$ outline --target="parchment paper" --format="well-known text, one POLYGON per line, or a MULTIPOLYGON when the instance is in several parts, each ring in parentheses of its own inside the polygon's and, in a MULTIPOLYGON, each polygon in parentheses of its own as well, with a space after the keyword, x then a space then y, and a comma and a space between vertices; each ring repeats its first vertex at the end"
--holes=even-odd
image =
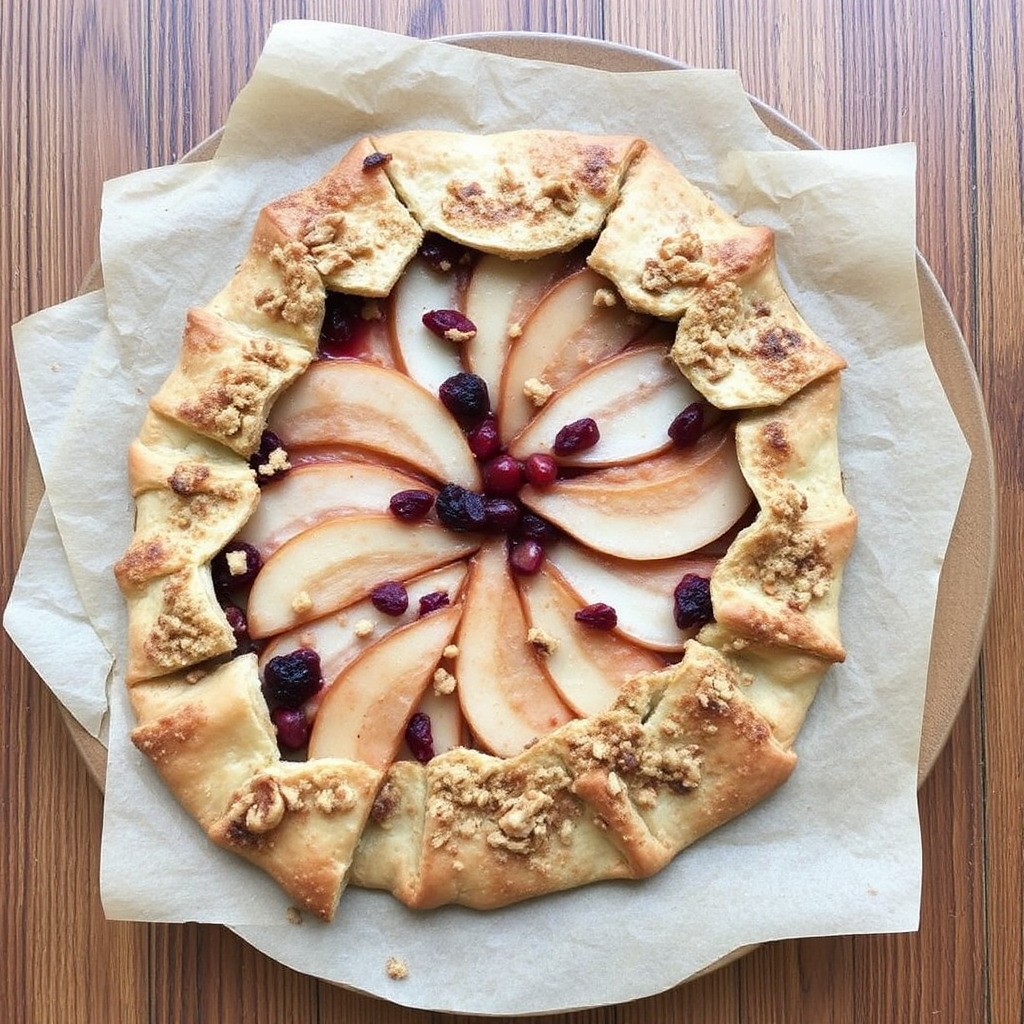
POLYGON ((42 511, 4 621, 57 694, 96 732, 106 667, 113 656, 102 869, 103 902, 109 917, 226 922, 252 943, 292 967, 409 1005, 474 1013, 530 1013, 621 1001, 663 990, 743 945, 790 936, 908 930, 917 926, 921 869, 916 798, 917 755, 938 576, 970 456, 924 348, 915 267, 914 150, 908 146, 845 153, 789 151, 762 127, 733 72, 674 71, 624 75, 509 59, 347 26, 306 23, 276 25, 250 83, 234 104, 217 156, 205 163, 144 171, 106 184, 101 242, 105 291, 25 320, 15 332, 19 366, 53 515, 42 511), (346 893, 336 923, 286 924, 287 900, 267 877, 205 841, 126 738, 131 722, 120 674, 125 612, 109 571, 130 536, 131 503, 124 477, 124 453, 141 420, 145 403, 176 360, 186 308, 219 290, 244 252, 257 210, 264 202, 320 176, 362 133, 419 127, 491 131, 533 126, 643 135, 728 208, 777 230, 782 274, 800 310, 817 331, 846 356, 841 452, 848 493, 860 516, 860 534, 844 580, 842 616, 849 660, 829 673, 798 742, 799 767, 781 792, 688 850, 654 880, 597 885, 484 915, 454 907, 415 915, 384 894, 346 893), (56 329, 76 336, 72 348, 83 356, 80 384, 72 391, 46 365, 46 335, 56 329), (87 679, 50 672, 71 635, 92 653, 87 679), (28 608, 50 601, 45 629, 24 629, 28 608), (56 581, 78 594, 65 613, 49 599, 56 581), (406 981, 389 980, 383 965, 393 955, 409 965, 406 981), (89 437, 89 473, 82 474, 82 437, 89 437))

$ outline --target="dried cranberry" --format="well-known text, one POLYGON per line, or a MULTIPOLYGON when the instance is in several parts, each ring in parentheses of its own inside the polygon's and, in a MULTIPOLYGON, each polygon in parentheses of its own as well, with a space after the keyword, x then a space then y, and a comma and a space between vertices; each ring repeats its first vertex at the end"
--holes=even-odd
POLYGON ((433 758, 435 754, 430 717, 426 713, 418 712, 411 717, 407 725, 405 733, 405 739, 411 753, 421 763, 425 763, 433 758))
POLYGON ((450 309, 429 310, 422 315, 422 322, 426 328, 439 337, 456 342, 470 341, 476 334, 476 326, 471 320, 458 310, 450 309))
POLYGON ((397 518, 405 522, 413 522, 421 520, 428 514, 435 500, 431 492, 419 489, 409 489, 394 493, 389 501, 389 511, 397 518))
POLYGON ((535 513, 529 512, 523 512, 516 533, 517 537, 537 541, 544 546, 549 546, 559 538, 559 532, 555 526, 535 513))
POLYGON ((617 624, 617 614, 614 608, 604 602, 597 602, 586 606, 575 613, 574 617, 576 621, 590 628, 607 631, 615 628, 617 624))
POLYGON ((419 255, 436 271, 447 273, 459 264, 469 263, 471 256, 470 251, 462 245, 435 233, 429 233, 424 238, 419 250, 419 255))
POLYGON ((319 653, 309 648, 299 648, 289 653, 271 658, 264 668, 263 692, 269 703, 291 708, 298 708, 321 689, 323 682, 319 653))
POLYGON ((222 594, 251 585, 262 566, 262 557, 256 548, 246 542, 230 542, 211 560, 211 575, 216 592, 222 594))
POLYGON ((685 448, 694 445, 699 439, 703 430, 704 416, 703 405, 699 402, 693 402, 675 417, 668 429, 668 435, 677 447, 685 448))
POLYGON ((307 745, 310 732, 310 723, 302 708, 294 708, 281 706, 274 709, 271 713, 271 718, 276 730, 278 743, 281 748, 291 751, 299 750, 307 745))
POLYGON ((247 618, 243 610, 234 604, 229 603, 222 606, 225 616, 237 643, 233 652, 236 656, 253 652, 257 648, 249 634, 248 629, 247 618))
POLYGON ((387 581, 375 587, 370 594, 371 601, 375 608, 383 614, 396 617, 404 614, 408 607, 409 600, 407 591, 404 585, 398 581, 387 581))
POLYGON ((674 616, 677 626, 682 630, 702 625, 713 620, 713 609, 710 590, 710 579, 693 573, 685 574, 674 590, 674 616))
POLYGON ((470 428, 480 423, 490 413, 490 401, 486 382, 478 375, 467 372, 460 372, 448 378, 440 385, 438 394, 442 403, 464 428, 470 428))
POLYGON ((467 443, 474 456, 480 461, 489 459, 498 454, 501 447, 500 432, 496 421, 492 416, 483 420, 467 434, 467 443))
POLYGON ((517 494, 524 482, 524 473, 522 465, 511 456, 506 454, 497 456, 482 467, 482 475, 485 494, 508 497, 517 494))
POLYGON ((362 165, 364 171, 372 170, 383 166, 390 162, 393 154, 376 151, 366 156, 363 160, 362 165))
POLYGON ((523 539, 513 544, 509 554, 509 564, 513 571, 521 575, 533 575, 539 571, 544 561, 545 553, 543 546, 535 540, 529 539, 523 539))
POLYGON ((564 425, 558 432, 554 441, 553 450, 556 455, 569 455, 595 447, 601 436, 596 421, 588 416, 564 425))
POLYGON ((488 528, 499 533, 510 533, 517 527, 522 513, 522 509, 518 502, 511 498, 503 497, 487 497, 484 502, 488 528))
POLYGON ((558 473, 558 465, 551 456, 543 453, 532 453, 526 459, 524 465, 525 475, 528 483, 539 490, 549 489, 556 482, 558 473))
POLYGON ((434 591, 421 596, 419 600, 419 613, 420 617, 447 606, 450 604, 450 599, 447 593, 440 591, 434 591))
POLYGON ((486 523, 486 510, 483 496, 453 483, 449 483, 443 486, 436 499, 436 506, 438 517, 445 526, 454 531, 463 532, 485 529, 486 523))
POLYGON ((287 455, 279 437, 271 431, 265 429, 261 436, 260 444, 249 460, 249 465, 256 475, 257 484, 262 485, 283 475, 290 467, 287 462, 287 455))
POLYGON ((323 358, 338 358, 350 354, 353 347, 353 343, 362 325, 361 310, 362 305, 366 300, 360 297, 329 291, 326 298, 325 313, 318 344, 318 354, 323 358))

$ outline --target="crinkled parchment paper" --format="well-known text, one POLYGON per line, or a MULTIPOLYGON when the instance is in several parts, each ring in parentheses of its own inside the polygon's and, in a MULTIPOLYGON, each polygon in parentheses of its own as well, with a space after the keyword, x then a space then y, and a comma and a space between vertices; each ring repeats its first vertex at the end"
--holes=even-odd
POLYGON ((908 146, 853 152, 794 152, 766 133, 732 72, 670 71, 624 75, 503 58, 336 24, 283 23, 275 27, 252 79, 233 107, 217 156, 212 161, 145 171, 106 184, 101 242, 105 290, 31 317, 15 330, 19 366, 48 496, 32 536, 5 623, 54 691, 95 735, 100 729, 112 663, 102 879, 105 908, 111 917, 224 922, 271 956, 299 969, 409 1005, 480 1013, 529 1013, 621 1001, 663 990, 745 944, 801 935, 909 930, 917 926, 920 872, 916 793, 917 758, 937 579, 970 456, 924 348, 915 266, 914 151, 908 146), (128 741, 129 717, 120 671, 125 617, 110 568, 129 540, 132 508, 124 475, 124 453, 142 418, 145 402, 175 362, 187 305, 204 301, 232 275, 261 204, 320 176, 362 133, 421 127, 490 131, 534 126, 644 135, 729 209, 776 229, 783 276, 805 318, 847 358, 841 428, 846 488, 862 524, 843 589, 843 625, 850 658, 828 675, 798 742, 799 768, 779 793, 686 851, 659 876, 641 883, 605 883, 485 914, 456 908, 413 914, 384 894, 349 891, 333 924, 286 924, 287 900, 263 874, 209 844, 128 741), (385 976, 389 956, 404 959, 410 975, 399 983, 385 976), (82 437, 88 437, 89 473, 81 473, 82 437))

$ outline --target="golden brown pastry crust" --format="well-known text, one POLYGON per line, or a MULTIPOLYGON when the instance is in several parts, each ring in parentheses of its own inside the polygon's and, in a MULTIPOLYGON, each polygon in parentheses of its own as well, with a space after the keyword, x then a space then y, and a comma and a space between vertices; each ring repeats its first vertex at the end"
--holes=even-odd
POLYGON ((138 509, 135 536, 116 570, 129 610, 127 678, 138 725, 131 736, 176 797, 213 840, 265 869, 301 907, 329 920, 347 882, 389 890, 410 906, 424 908, 454 902, 485 909, 600 879, 648 877, 702 835, 759 801, 785 781, 795 764, 792 744, 827 665, 844 657, 838 626, 838 591, 857 520, 843 496, 836 441, 840 359, 801 319, 778 283, 771 231, 742 225, 711 201, 640 138, 591 138, 567 132, 524 131, 489 137, 418 131, 360 141, 323 179, 264 208, 237 274, 207 305, 189 311, 179 364, 157 394, 129 457, 129 474, 138 509), (328 288, 366 296, 387 296, 427 231, 512 259, 534 258, 596 239, 589 261, 636 311, 679 321, 672 357, 713 406, 737 411, 735 433, 739 463, 759 506, 755 520, 737 536, 711 578, 715 620, 687 644, 679 664, 631 679, 608 711, 568 722, 507 760, 462 747, 421 764, 399 761, 383 772, 359 762, 327 757, 296 763, 281 760, 252 654, 222 661, 236 643, 211 584, 210 559, 244 525, 259 497, 248 463, 275 399, 307 366, 316 349, 328 288))

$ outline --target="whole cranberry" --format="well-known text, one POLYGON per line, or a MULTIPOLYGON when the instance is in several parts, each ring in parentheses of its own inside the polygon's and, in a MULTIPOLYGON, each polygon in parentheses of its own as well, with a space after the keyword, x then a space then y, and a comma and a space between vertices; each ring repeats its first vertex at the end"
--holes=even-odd
POLYGON ((215 590, 220 594, 250 586, 262 567, 262 558, 258 550, 248 543, 235 541, 228 544, 211 560, 211 574, 215 590))
POLYGON ((600 439, 600 432, 596 421, 588 416, 565 425, 558 431, 553 446, 554 454, 564 456, 593 448, 600 439))
POLYGON ((706 624, 713 620, 713 609, 710 590, 710 579, 693 573, 688 573, 682 577, 674 592, 674 616, 677 626, 681 629, 688 629, 706 624))
POLYGON ((486 382, 478 375, 467 372, 460 372, 446 379, 439 387, 439 399, 465 430, 477 425, 490 413, 490 401, 486 382))
POLYGON ((517 494, 524 482, 524 473, 523 468, 519 461, 507 454, 502 454, 483 465, 482 469, 483 487, 487 495, 508 497, 517 494))
POLYGON ((522 575, 535 575, 540 569, 545 559, 545 551, 541 544, 534 540, 524 539, 513 544, 509 553, 509 563, 512 570, 516 573, 522 575))
POLYGON ((557 480, 558 472, 558 466, 554 458, 544 453, 531 453, 526 459, 524 465, 525 476, 528 483, 539 490, 547 489, 554 485, 557 480))
POLYGON ((409 601, 408 593, 404 585, 398 581, 386 581, 373 588, 370 594, 371 601, 375 608, 383 614, 395 617, 402 615, 407 610, 409 601))
POLYGON ((501 446, 500 434, 497 422, 493 417, 488 417, 483 420, 467 434, 467 443, 474 456, 481 461, 492 458, 499 453, 501 446))
POLYGON ((436 506, 438 517, 444 526, 454 531, 461 532, 480 530, 486 528, 486 511, 483 496, 453 483, 443 486, 436 499, 436 506))
POLYGON ((574 617, 576 621, 592 629, 607 631, 615 628, 617 624, 617 614, 614 608, 604 602, 597 602, 586 606, 575 613, 574 617))
POLYGON ((299 648, 289 653, 271 658, 264 668, 263 692, 269 703, 289 708, 298 708, 321 689, 324 683, 319 654, 314 650, 307 648, 299 648))
POLYGON ((281 707, 275 707, 271 714, 271 719, 275 727, 279 746, 284 750, 293 751, 300 750, 308 744, 310 730, 310 723, 302 708, 281 707))
POLYGON ((668 429, 668 435, 677 447, 683 448, 690 447, 698 441, 703 431, 704 415, 704 410, 701 402, 693 402, 674 418, 668 429))
POLYGON ((431 720, 427 713, 417 712, 410 718, 405 731, 405 740, 413 756, 421 763, 425 763, 431 760, 435 755, 434 743, 432 735, 431 720))
POLYGON ((394 493, 389 501, 389 511, 397 518, 405 522, 413 522, 421 520, 428 514, 434 503, 434 497, 431 492, 421 489, 409 489, 394 493))

